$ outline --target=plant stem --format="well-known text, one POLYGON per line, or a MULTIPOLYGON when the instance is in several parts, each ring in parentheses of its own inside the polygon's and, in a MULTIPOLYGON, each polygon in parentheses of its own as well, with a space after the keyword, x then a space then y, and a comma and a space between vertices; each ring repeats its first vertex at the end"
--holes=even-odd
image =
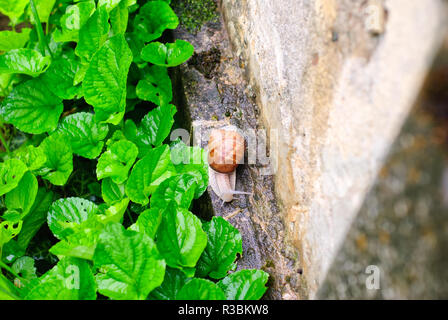
POLYGON ((30 5, 33 16, 35 22, 35 26, 38 34, 40 48, 42 55, 46 55, 45 49, 47 49, 50 54, 51 55, 52 55, 47 42, 46 43, 45 37, 38 13, 35 5, 33 0, 30 0, 30 5))
POLYGON ((4 139, 3 134, 4 128, 3 123, 0 122, 0 141, 3 145, 7 154, 10 154, 10 150, 9 147, 6 142, 5 137, 4 139))

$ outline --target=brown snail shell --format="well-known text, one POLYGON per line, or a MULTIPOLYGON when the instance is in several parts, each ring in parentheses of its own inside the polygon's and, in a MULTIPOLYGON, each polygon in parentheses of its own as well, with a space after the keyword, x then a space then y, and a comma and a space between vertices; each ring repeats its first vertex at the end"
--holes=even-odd
POLYGON ((210 134, 208 149, 208 161, 211 168, 220 173, 230 173, 234 171, 238 165, 243 160, 244 156, 245 141, 243 136, 234 130, 214 129, 210 134))
POLYGON ((234 194, 251 194, 249 193, 235 190, 236 178, 236 168, 239 163, 241 163, 244 157, 244 152, 245 146, 244 137, 240 134, 232 127, 225 129, 215 129, 211 132, 208 146, 209 176, 209 183, 216 194, 223 202, 232 202, 234 194))

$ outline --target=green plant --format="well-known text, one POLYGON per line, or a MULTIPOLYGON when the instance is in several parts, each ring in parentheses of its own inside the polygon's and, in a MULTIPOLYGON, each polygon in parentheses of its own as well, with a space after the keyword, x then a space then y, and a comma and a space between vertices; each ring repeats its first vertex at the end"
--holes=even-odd
POLYGON ((217 216, 206 223, 189 211, 193 200, 204 194, 208 184, 206 156, 201 148, 187 146, 178 140, 168 145, 164 143, 173 126, 176 107, 170 104, 173 94, 167 68, 179 65, 190 58, 194 49, 188 42, 178 40, 173 43, 156 42, 166 29, 175 29, 179 22, 168 1, 94 0, 77 1, 56 0, 20 0, 12 2, 0 1, 0 11, 9 17, 13 31, 0 31, 0 83, 3 100, 0 107, 2 143, 4 148, 0 165, 0 299, 149 299, 260 299, 266 290, 267 274, 259 270, 242 270, 235 273, 237 255, 242 253, 241 235, 229 222, 217 216), (35 27, 15 31, 16 27, 29 24, 35 27), (151 110, 140 120, 141 110, 151 110))

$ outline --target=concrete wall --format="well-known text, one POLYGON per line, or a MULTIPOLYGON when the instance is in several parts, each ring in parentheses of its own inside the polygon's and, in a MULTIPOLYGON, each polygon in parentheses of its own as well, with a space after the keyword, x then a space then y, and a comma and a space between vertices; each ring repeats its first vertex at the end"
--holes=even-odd
POLYGON ((304 292, 286 295, 281 298, 313 298, 324 278, 346 234, 390 147, 408 114, 440 43, 447 17, 446 0, 378 0, 372 1, 338 0, 222 0, 222 9, 235 54, 246 61, 246 70, 251 86, 256 88, 258 104, 265 126, 279 131, 280 140, 275 188, 281 203, 281 214, 286 230, 285 241, 294 245, 298 252, 303 270, 302 285, 307 288, 304 292))

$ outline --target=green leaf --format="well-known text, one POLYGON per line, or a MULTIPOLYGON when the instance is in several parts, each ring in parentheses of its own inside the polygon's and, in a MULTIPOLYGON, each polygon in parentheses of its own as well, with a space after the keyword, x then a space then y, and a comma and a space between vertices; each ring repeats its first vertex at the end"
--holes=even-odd
POLYGON ((157 236, 157 245, 160 252, 166 260, 168 266, 180 269, 187 268, 191 268, 195 266, 207 243, 207 237, 205 233, 202 229, 200 220, 188 210, 167 204, 167 209, 163 215, 162 222, 159 228, 157 236))
POLYGON ((18 289, 4 276, 0 273, 0 300, 18 300, 20 299, 18 289))
POLYGON ((53 185, 64 185, 67 181, 73 169, 73 156, 70 145, 65 142, 62 136, 56 135, 51 135, 44 139, 40 146, 43 150, 46 156, 46 161, 43 168, 39 170, 39 174, 45 179, 50 181, 53 185))
POLYGON ((101 185, 101 190, 103 199, 107 204, 111 204, 121 200, 125 197, 125 185, 123 184, 117 184, 113 182, 111 178, 106 178, 102 180, 101 185))
POLYGON ((165 44, 158 42, 152 42, 144 47, 141 53, 142 59, 151 63, 159 66, 170 67, 174 67, 179 65, 183 63, 189 59, 193 55, 194 51, 194 48, 189 42, 182 40, 177 39, 174 43, 169 43, 165 44))
POLYGON ((205 191, 208 186, 208 165, 207 152, 203 149, 197 146, 192 147, 186 146, 183 142, 179 141, 172 145, 171 150, 171 159, 175 166, 177 172, 182 173, 187 173, 195 177, 198 185, 195 195, 195 199, 199 198, 205 191))
POLYGON ((20 74, 24 74, 35 77, 42 73, 49 67, 51 60, 49 56, 44 57, 41 53, 35 50, 31 49, 22 48, 20 49, 13 49, 2 55, 0 55, 0 73, 8 74, 12 74, 16 73, 20 74))
MULTIPOLYGON (((26 283, 31 280, 37 278, 36 273, 36 269, 34 265, 34 259, 30 257, 26 256, 23 256, 16 260, 11 267, 11 268, 16 274, 20 275, 22 279, 27 280, 27 282, 26 283)), ((26 284, 24 283, 22 283, 19 279, 19 287, 20 287, 26 284)))
POLYGON ((10 50, 23 48, 28 41, 30 37, 31 28, 22 28, 20 33, 14 31, 10 31, 4 30, 5 31, 0 31, 0 51, 8 51, 10 50))
POLYGON ((90 260, 92 260, 99 236, 104 226, 95 215, 93 217, 89 218, 73 228, 74 233, 70 234, 50 248, 49 252, 59 257, 64 256, 75 257, 90 260))
POLYGON ((142 231, 146 233, 150 238, 155 239, 157 232, 161 222, 162 218, 163 209, 157 208, 151 208, 142 212, 139 216, 134 226, 133 230, 141 232, 142 231))
POLYGON ((94 256, 94 263, 95 267, 99 268, 99 272, 96 276, 96 281, 98 285, 98 291, 102 294, 114 299, 145 299, 152 290, 162 284, 165 272, 165 262, 158 252, 154 241, 145 234, 124 229, 122 225, 118 223, 113 223, 106 225, 100 236, 94 256))
POLYGON ((158 105, 165 105, 169 103, 172 99, 172 84, 166 68, 167 67, 153 66, 147 69, 149 70, 145 74, 145 78, 139 81, 136 88, 136 93, 138 97, 143 100, 150 101, 158 105))
POLYGON ((267 289, 266 284, 270 275, 261 270, 241 270, 231 274, 225 278, 218 282, 218 286, 224 291, 227 300, 259 300, 263 296, 267 289))
POLYGON ((29 133, 38 134, 54 130, 57 126, 58 121, 63 109, 63 104, 61 99, 51 93, 47 86, 39 79, 32 79, 16 86, 3 102, 0 108, 0 114, 6 122, 10 123, 20 130, 29 133))
POLYGON ((22 149, 20 149, 15 153, 15 157, 20 160, 27 166, 30 171, 33 171, 39 169, 45 164, 46 160, 46 156, 42 148, 37 147, 37 148, 32 145, 30 145, 22 149))
POLYGON ((29 0, 13 0, 15 1, 7 0, 0 0, 0 12, 5 15, 9 17, 13 25, 16 25, 19 20, 20 17, 24 14, 25 8, 29 2, 29 0))
POLYGON ((179 21, 175 13, 166 2, 160 1, 150 1, 143 5, 140 9, 134 20, 134 33, 144 41, 149 42, 160 37, 164 30, 177 28, 179 21))
POLYGON ((225 296, 223 291, 213 282, 205 279, 194 278, 185 284, 176 296, 176 300, 225 300, 225 296))
POLYGON ((0 252, 1 250, 3 245, 5 244, 20 233, 23 223, 22 221, 15 222, 7 221, 2 221, 4 222, 0 222, 0 252))
POLYGON ((28 169, 25 164, 21 161, 17 159, 9 159, 4 162, 0 164, 0 195, 7 193, 17 187, 23 176, 28 169))
POLYGON ((61 99, 65 99, 68 100, 73 98, 80 93, 81 88, 73 85, 75 75, 79 68, 81 63, 74 59, 73 55, 65 56, 61 57, 54 60, 51 65, 46 72, 42 75, 41 79, 50 90, 55 95, 61 99))
POLYGON ((53 193, 49 191, 44 188, 39 188, 38 193, 37 191, 36 199, 28 215, 24 218, 23 222, 22 231, 17 237, 17 243, 19 247, 23 249, 23 250, 27 248, 29 243, 34 236, 47 219, 47 213, 53 199, 53 193))
MULTIPOLYGON (((34 0, 35 5, 39 16, 39 19, 41 23, 48 23, 49 17, 52 10, 56 2, 56 0, 34 0)), ((31 18, 31 22, 34 23, 34 18, 32 14, 31 15, 31 10, 32 9, 28 8, 28 14, 31 18)))
POLYGON ((175 300, 178 293, 185 284, 189 280, 185 274, 180 270, 167 267, 166 270, 164 279, 162 285, 153 290, 150 295, 150 299, 159 300, 175 300))
POLYGON ((58 239, 62 239, 75 232, 72 230, 78 225, 87 220, 95 216, 98 212, 98 206, 89 200, 73 197, 71 198, 65 198, 54 201, 48 212, 47 221, 49 228, 58 239))
POLYGON ((96 288, 94 278, 90 267, 87 262, 76 258, 67 257, 60 260, 56 266, 39 278, 33 279, 24 289, 23 297, 27 300, 96 300, 96 288))
POLYGON ((17 187, 5 195, 5 203, 8 210, 15 210, 21 213, 21 218, 27 215, 31 208, 34 203, 37 194, 38 188, 38 182, 36 178, 32 173, 28 171, 24 174, 17 187))
POLYGON ((228 222, 221 217, 213 217, 211 221, 204 224, 203 228, 207 235, 207 245, 198 262, 196 275, 200 277, 208 277, 218 279, 225 277, 230 270, 235 270, 237 254, 242 254, 242 239, 239 231, 228 222))
POLYGON ((105 6, 105 7, 107 10, 109 12, 116 8, 120 3, 124 3, 127 7, 127 0, 99 0, 98 3, 98 7, 105 6))
POLYGON ((98 160, 97 168, 96 171, 98 180, 110 177, 114 183, 119 184, 123 183, 127 180, 129 171, 136 159, 138 154, 138 148, 132 142, 125 140, 121 140, 111 144, 106 152, 104 152, 98 160))
POLYGON ((104 143, 103 141, 106 137, 109 131, 108 124, 98 123, 94 121, 94 114, 83 112, 77 112, 79 113, 72 114, 64 118, 60 123, 56 132, 58 134, 62 135, 64 140, 70 145, 73 152, 81 156, 89 159, 93 159, 99 156, 102 150, 104 143))
POLYGON ((123 216, 126 211, 130 201, 128 198, 125 198, 115 203, 110 206, 105 210, 104 214, 99 217, 101 222, 104 224, 108 222, 118 222, 122 223, 123 219, 123 216))
POLYGON ((154 109, 144 116, 138 128, 135 125, 131 120, 126 121, 125 126, 125 134, 126 138, 134 142, 139 147, 139 157, 145 156, 148 151, 152 149, 152 146, 160 146, 169 134, 174 123, 173 117, 176 112, 176 109, 174 105, 167 105, 163 106, 160 106, 154 109))
POLYGON ((67 42, 71 41, 78 42, 79 40, 79 30, 84 26, 95 10, 95 2, 92 0, 88 1, 84 1, 73 5, 67 6, 65 14, 61 16, 60 20, 61 30, 55 30, 53 34, 56 42, 67 42))
POLYGON ((96 115, 96 120, 108 122, 117 125, 123 117, 126 105, 126 86, 128 70, 132 61, 132 53, 123 35, 119 34, 109 39, 105 43, 95 54, 86 72, 83 83, 83 89, 86 102, 93 105, 96 115))
POLYGON ((165 145, 153 149, 148 152, 146 156, 137 162, 132 170, 129 178, 126 184, 126 193, 131 200, 132 201, 144 205, 148 204, 148 198, 155 190, 160 183, 176 173, 170 158, 170 149, 165 145))
POLYGON ((196 191, 197 187, 196 178, 188 174, 181 174, 169 178, 162 182, 157 188, 151 197, 150 202, 152 208, 160 207, 161 208, 165 208, 166 204, 171 202, 171 203, 183 208, 188 209, 190 206, 196 191))
POLYGON ((129 14, 127 1, 123 0, 119 1, 119 2, 117 6, 111 10, 110 15, 110 20, 112 28, 113 31, 115 35, 118 34, 124 34, 127 28, 128 22, 128 18, 129 14))
POLYGON ((77 55, 85 62, 89 62, 101 46, 106 42, 108 35, 110 27, 108 21, 109 17, 107 12, 104 7, 100 7, 93 13, 84 25, 80 28, 79 33, 79 40, 75 50, 76 55, 77 55))

